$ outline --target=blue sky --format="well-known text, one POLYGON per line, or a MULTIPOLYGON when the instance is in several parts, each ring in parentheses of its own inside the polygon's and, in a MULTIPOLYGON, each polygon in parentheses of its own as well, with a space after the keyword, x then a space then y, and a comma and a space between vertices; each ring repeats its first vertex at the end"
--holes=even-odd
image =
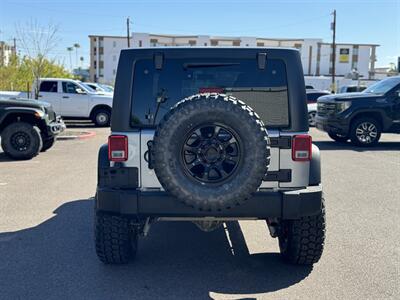
MULTIPOLYGON (((337 9, 337 41, 349 43, 372 43, 382 45, 377 49, 378 66, 384 66, 391 62, 395 62, 400 54, 400 0, 326 1, 305 1, 285 0, 281 1, 207 0, 200 1, 180 0, 169 1, 155 0, 140 1, 64 0, 0 0, 0 39, 11 43, 16 34, 15 29, 16 24, 23 24, 32 19, 46 25, 50 22, 59 25, 59 36, 61 40, 51 55, 69 67, 69 58, 66 48, 74 43, 80 43, 79 56, 84 56, 87 65, 89 57, 89 34, 112 35, 126 35, 126 17, 130 15, 133 31, 172 34, 194 34, 273 37, 280 38, 321 38, 327 42, 331 41, 330 23, 332 19, 331 12, 337 9)), ((72 61, 75 63, 75 54, 72 61)))

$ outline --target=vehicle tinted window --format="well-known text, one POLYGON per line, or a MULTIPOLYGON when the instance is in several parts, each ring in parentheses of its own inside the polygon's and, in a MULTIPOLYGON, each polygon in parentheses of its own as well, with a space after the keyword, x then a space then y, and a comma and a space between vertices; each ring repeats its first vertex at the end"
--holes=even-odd
POLYGON ((80 88, 75 84, 71 82, 62 82, 63 93, 77 93, 77 89, 80 88))
POLYGON ((40 85, 40 92, 52 92, 56 93, 57 91, 57 81, 42 81, 40 85))
POLYGON ((245 102, 255 110, 267 126, 289 126, 287 80, 284 62, 280 60, 267 60, 267 67, 263 71, 258 68, 256 59, 242 60, 223 60, 198 59, 191 61, 176 59, 165 61, 162 71, 155 69, 153 60, 138 60, 135 65, 133 89, 132 125, 148 125, 157 124, 166 112, 179 101, 188 96, 204 92, 216 92, 232 95, 245 102), (161 95, 167 100, 160 105, 157 112, 157 98, 161 95))

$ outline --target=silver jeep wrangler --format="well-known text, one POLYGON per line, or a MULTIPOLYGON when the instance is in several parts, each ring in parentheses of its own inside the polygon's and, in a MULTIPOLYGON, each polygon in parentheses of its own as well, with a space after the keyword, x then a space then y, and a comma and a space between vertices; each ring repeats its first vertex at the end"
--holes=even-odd
POLYGON ((95 239, 97 255, 102 262, 115 264, 126 263, 136 255, 138 236, 147 234, 151 224, 156 221, 192 221, 203 231, 212 231, 224 222, 244 219, 265 220, 272 237, 278 237, 282 259, 295 264, 314 264, 321 258, 325 235, 325 214, 322 194, 319 150, 312 142, 308 132, 307 110, 303 74, 299 51, 291 49, 248 48, 191 48, 126 49, 121 52, 118 68, 109 141, 100 148, 98 162, 98 182, 95 205, 95 239))

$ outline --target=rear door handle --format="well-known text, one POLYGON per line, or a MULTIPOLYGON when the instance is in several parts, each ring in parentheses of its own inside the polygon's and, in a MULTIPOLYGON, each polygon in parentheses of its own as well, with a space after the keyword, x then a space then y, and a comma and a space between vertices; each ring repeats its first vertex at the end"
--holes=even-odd
POLYGON ((64 96, 61 98, 69 98, 69 96, 64 96))

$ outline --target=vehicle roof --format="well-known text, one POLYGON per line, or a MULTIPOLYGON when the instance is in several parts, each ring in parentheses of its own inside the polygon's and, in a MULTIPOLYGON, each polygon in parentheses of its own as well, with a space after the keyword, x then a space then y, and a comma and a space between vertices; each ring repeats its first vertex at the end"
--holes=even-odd
POLYGON ((218 49, 227 49, 231 50, 233 49, 238 51, 251 50, 272 50, 274 49, 286 51, 299 51, 298 49, 289 47, 262 47, 252 46, 247 47, 229 46, 162 46, 158 47, 139 47, 122 49, 121 51, 138 50, 151 50, 156 52, 158 51, 167 50, 190 49, 197 50, 199 49, 208 51, 212 51, 218 49))
POLYGON ((38 80, 43 81, 61 81, 59 80, 66 81, 77 82, 81 82, 81 81, 69 78, 55 78, 47 77, 49 78, 45 77, 47 78, 41 78, 38 80))
POLYGON ((313 93, 326 93, 330 94, 331 92, 327 90, 310 89, 306 89, 306 94, 313 93))
POLYGON ((162 47, 140 48, 130 48, 121 50, 121 56, 129 55, 131 58, 136 56, 147 57, 152 56, 158 53, 162 54, 170 58, 179 58, 183 59, 187 58, 196 57, 212 58, 216 56, 227 58, 236 59, 254 57, 253 55, 264 52, 269 56, 276 58, 281 58, 299 53, 299 50, 292 48, 286 48, 270 47, 266 48, 262 47, 209 47, 205 46, 201 47, 188 46, 186 47, 162 47))

